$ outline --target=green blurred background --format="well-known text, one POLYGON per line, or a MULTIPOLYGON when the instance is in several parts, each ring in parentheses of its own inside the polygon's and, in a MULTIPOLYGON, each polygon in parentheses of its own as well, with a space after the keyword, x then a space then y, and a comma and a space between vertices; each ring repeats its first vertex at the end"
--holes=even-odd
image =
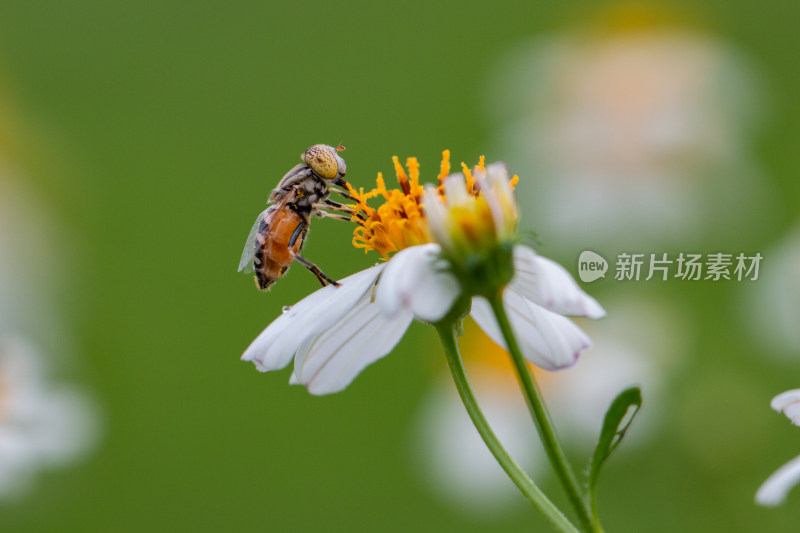
MULTIPOLYGON (((494 63, 506 50, 532 37, 555 33, 598 15, 611 4, 592 2, 376 2, 84 2, 4 2, 0 8, 0 54, 8 104, 18 119, 6 127, 10 155, 59 227, 73 238, 66 245, 71 275, 56 306, 73 335, 81 361, 68 377, 90 391, 102 414, 102 435, 92 454, 80 464, 42 473, 25 500, 0 503, 0 523, 3 531, 516 531, 546 529, 541 518, 523 502, 498 515, 477 517, 438 498, 415 468, 411 431, 416 410, 443 359, 432 331, 415 324, 392 355, 365 371, 344 393, 314 398, 301 387, 288 387, 289 370, 262 375, 238 359, 244 348, 282 309, 316 288, 314 277, 297 266, 267 294, 235 269, 246 234, 274 184, 310 144, 343 142, 351 182, 370 187, 378 170, 391 175, 391 155, 420 157, 424 177, 435 178, 441 149, 450 148, 456 161, 474 161, 493 141, 484 101, 494 63)), ((608 531, 795 531, 800 515, 797 493, 780 509, 757 508, 752 501, 756 487, 776 468, 800 452, 800 433, 767 407, 772 395, 800 385, 798 359, 769 359, 739 325, 741 284, 673 284, 640 286, 648 300, 679 302, 695 332, 679 375, 667 392, 674 409, 659 422, 655 439, 611 460, 601 482, 601 511, 608 531)), ((689 24, 744 51, 761 76, 769 109, 752 151, 776 192, 769 219, 733 251, 767 249, 790 227, 800 204, 798 144, 800 140, 800 64, 797 60, 797 3, 730 1, 669 3, 689 24)), ((344 276, 377 260, 349 246, 351 228, 331 221, 315 221, 304 254, 335 278, 344 276)), ((561 502, 557 485, 547 480, 544 487, 561 502)), ((592 292, 602 301, 609 282, 592 292)))

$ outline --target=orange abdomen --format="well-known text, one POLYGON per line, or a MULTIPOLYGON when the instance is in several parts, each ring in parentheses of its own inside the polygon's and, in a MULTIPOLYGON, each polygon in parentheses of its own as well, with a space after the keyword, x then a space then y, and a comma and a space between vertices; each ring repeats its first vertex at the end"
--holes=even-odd
POLYGON ((273 206, 264 217, 258 232, 254 257, 254 267, 257 285, 263 290, 268 288, 284 274, 294 260, 294 255, 300 252, 307 230, 307 219, 289 208, 273 206))

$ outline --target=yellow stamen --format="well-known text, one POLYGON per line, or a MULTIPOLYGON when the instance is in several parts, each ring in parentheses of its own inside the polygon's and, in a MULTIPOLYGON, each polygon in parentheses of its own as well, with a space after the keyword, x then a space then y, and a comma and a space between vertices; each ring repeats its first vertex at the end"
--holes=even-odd
POLYGON ((381 172, 379 172, 376 179, 377 188, 372 192, 375 192, 374 196, 381 195, 388 200, 390 197, 389 193, 386 188, 384 179, 381 172))
MULTIPOLYGON (((374 211, 365 201, 372 198, 378 194, 375 190, 365 193, 363 187, 360 188, 358 192, 353 188, 351 184, 347 183, 346 184, 349 194, 356 199, 358 203, 354 205, 348 205, 354 209, 353 217, 350 220, 355 219, 356 215, 359 211, 363 211, 366 216, 370 216, 374 211)), ((382 180, 380 173, 378 178, 382 180)))
POLYGON ((443 185, 443 180, 449 175, 451 166, 450 165, 450 151, 445 149, 442 153, 442 160, 440 168, 440 172, 438 178, 440 189, 443 185))
POLYGON ((424 191, 424 189, 419 182, 419 163, 416 157, 409 157, 406 161, 406 165, 409 171, 410 181, 410 191, 412 196, 420 197, 424 191))
MULTIPOLYGON (((348 191, 353 196, 356 203, 349 206, 354 210, 351 220, 358 224, 354 231, 352 242, 354 247, 364 249, 365 253, 375 249, 385 259, 400 250, 416 245, 431 242, 424 210, 421 203, 424 189, 420 183, 419 162, 415 157, 406 158, 405 169, 400 163, 396 156, 392 158, 399 188, 387 189, 383 174, 378 172, 375 188, 366 193, 362 187, 357 191, 348 184, 348 191), (381 196, 384 201, 379 207, 371 208, 366 201, 381 196)), ((484 170, 484 159, 482 155, 479 162, 472 173, 464 163, 461 164, 466 180, 468 193, 477 198, 480 194, 475 178, 475 171, 484 170)), ((440 191, 443 195, 443 182, 450 172, 450 151, 445 149, 442 154, 442 161, 439 175, 440 191)), ((477 238, 481 228, 475 227, 473 217, 465 216, 456 218, 463 227, 464 232, 477 238)), ((487 202, 481 198, 479 209, 487 211, 486 218, 491 219, 487 202)))
POLYGON ((465 178, 466 188, 469 193, 474 193, 475 188, 474 187, 475 181, 469 168, 464 162, 461 162, 462 170, 464 174, 465 178))
POLYGON ((393 156, 392 159, 394 164, 398 182, 406 195, 410 193, 409 179, 399 161, 398 156, 393 156))

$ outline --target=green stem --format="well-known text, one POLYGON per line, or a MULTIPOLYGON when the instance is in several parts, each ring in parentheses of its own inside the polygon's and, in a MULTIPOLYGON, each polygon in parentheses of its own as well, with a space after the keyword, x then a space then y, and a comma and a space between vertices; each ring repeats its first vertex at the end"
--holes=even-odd
POLYGON ((539 390, 533 378, 521 353, 502 302, 501 292, 495 297, 489 299, 495 316, 504 338, 513 362, 530 411, 549 459, 575 511, 584 530, 592 532, 602 532, 599 524, 592 520, 591 512, 580 488, 577 479, 568 462, 563 449, 555 433, 554 427, 539 390))
POLYGON ((515 462, 504 448, 488 424, 478 405, 468 380, 458 348, 456 337, 456 323, 449 321, 444 321, 435 325, 443 346, 455 384, 466 409, 473 423, 488 447, 500 465, 525 496, 538 510, 544 514, 558 531, 575 533, 579 531, 546 496, 515 462))
POLYGON ((596 492, 593 490, 591 490, 590 497, 590 508, 594 530, 601 533, 604 531, 600 522, 597 506, 596 496, 596 492))

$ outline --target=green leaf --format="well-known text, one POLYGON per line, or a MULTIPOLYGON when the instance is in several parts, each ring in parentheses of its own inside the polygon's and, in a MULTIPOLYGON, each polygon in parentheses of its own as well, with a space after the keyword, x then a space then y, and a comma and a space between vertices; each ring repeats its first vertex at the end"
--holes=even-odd
POLYGON ((642 403, 641 392, 638 387, 632 387, 619 394, 612 403, 605 415, 602 430, 591 461, 589 476, 589 487, 593 500, 596 485, 600 470, 605 461, 619 444, 628 430, 642 403))

